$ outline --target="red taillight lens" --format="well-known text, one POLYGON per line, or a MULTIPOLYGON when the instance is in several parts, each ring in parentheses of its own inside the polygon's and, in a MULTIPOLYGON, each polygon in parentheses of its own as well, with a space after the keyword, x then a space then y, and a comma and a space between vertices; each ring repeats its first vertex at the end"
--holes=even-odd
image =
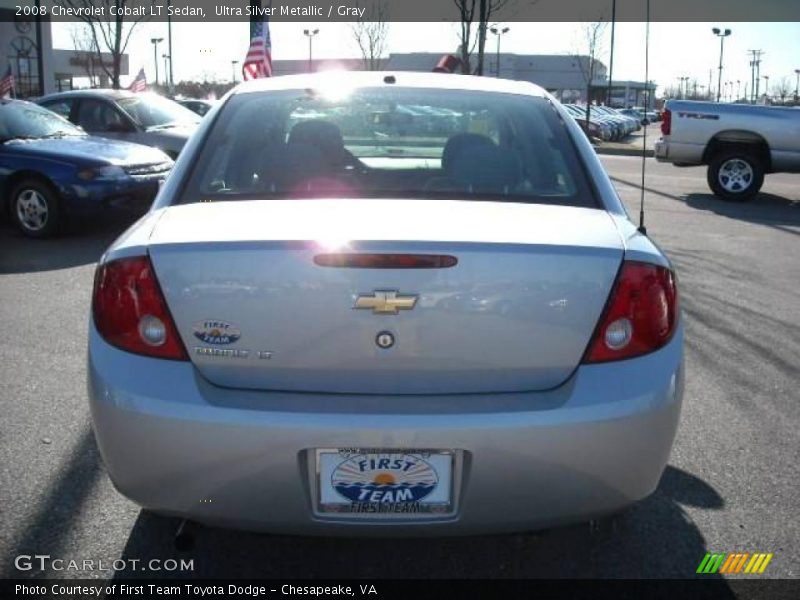
POLYGON ((663 346, 672 338, 677 322, 678 300, 677 288, 673 272, 663 267, 645 263, 625 261, 613 289, 607 306, 588 348, 584 359, 584 363, 596 363, 630 358, 651 352, 663 346))
POLYGON ((189 360, 184 347, 177 333, 174 323, 162 294, 150 261, 148 257, 136 257, 116 260, 98 267, 95 277, 92 308, 95 326, 100 334, 108 343, 126 351, 147 356, 177 360, 189 360))
POLYGON ((668 109, 664 109, 662 116, 662 120, 660 128, 663 135, 670 135, 671 131, 671 111, 668 109))

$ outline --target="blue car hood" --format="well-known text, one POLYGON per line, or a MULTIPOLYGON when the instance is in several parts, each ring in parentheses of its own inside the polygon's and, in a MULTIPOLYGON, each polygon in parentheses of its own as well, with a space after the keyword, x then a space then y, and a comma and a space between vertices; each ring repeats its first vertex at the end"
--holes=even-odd
POLYGON ((170 160, 168 156, 156 148, 131 143, 91 136, 52 138, 20 141, 7 144, 5 148, 13 148, 15 152, 24 153, 61 160, 73 159, 82 162, 100 163, 122 165, 148 164, 166 162, 170 160))

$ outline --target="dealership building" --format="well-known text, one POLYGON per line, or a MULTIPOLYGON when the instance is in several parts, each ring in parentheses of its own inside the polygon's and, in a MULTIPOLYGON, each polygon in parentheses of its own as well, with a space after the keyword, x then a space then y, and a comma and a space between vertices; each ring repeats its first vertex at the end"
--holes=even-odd
MULTIPOLYGON (((569 55, 526 55, 501 53, 498 62, 496 53, 486 53, 484 73, 487 75, 532 82, 545 88, 563 102, 586 103, 589 88, 592 102, 605 103, 608 92, 608 78, 606 64, 596 60, 591 85, 588 85, 589 57, 569 55)), ((654 104, 655 82, 647 86, 642 82, 613 80, 611 88, 611 98, 613 106, 644 106, 647 88, 650 92, 650 107, 654 104)), ((395 71, 431 71, 442 57, 442 53, 393 53, 385 60, 383 68, 395 71)), ((312 61, 311 70, 326 70, 340 68, 350 70, 363 69, 362 59, 321 59, 312 61)), ((282 75, 302 73, 309 71, 309 60, 274 60, 273 65, 274 75, 282 75)))
MULTIPOLYGON (((108 67, 111 63, 111 55, 106 53, 99 57, 95 53, 53 48, 50 19, 32 17, 16 18, 16 6, 21 3, 11 0, 0 0, 0 77, 4 75, 9 65, 15 78, 16 96, 23 98, 35 97, 61 90, 71 89, 74 78, 89 78, 99 87, 109 87, 109 81, 100 63, 101 58, 108 67)), ((128 75, 128 55, 121 55, 121 75, 128 75)))

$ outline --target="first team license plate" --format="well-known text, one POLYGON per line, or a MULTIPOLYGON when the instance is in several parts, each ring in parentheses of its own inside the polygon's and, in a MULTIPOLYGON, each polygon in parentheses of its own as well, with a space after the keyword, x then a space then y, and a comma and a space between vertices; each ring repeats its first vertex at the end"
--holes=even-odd
POLYGON ((445 514, 452 511, 452 485, 453 455, 451 451, 433 450, 329 449, 317 451, 317 471, 319 475, 319 511, 325 513, 374 514, 394 514, 411 516, 415 514, 445 514))

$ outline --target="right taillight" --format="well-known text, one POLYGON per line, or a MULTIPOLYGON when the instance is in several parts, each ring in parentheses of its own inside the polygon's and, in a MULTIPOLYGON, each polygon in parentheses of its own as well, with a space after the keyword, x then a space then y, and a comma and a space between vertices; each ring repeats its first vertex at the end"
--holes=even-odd
POLYGON ((95 276, 92 310, 95 325, 100 335, 110 344, 128 352, 159 358, 178 360, 189 360, 168 309, 149 258, 145 256, 115 260, 99 266, 95 276))
POLYGON ((663 135, 670 135, 671 131, 671 111, 665 108, 662 114, 662 119, 660 128, 663 135))
POLYGON ((678 310, 678 294, 674 273, 667 268, 647 263, 624 261, 605 310, 584 357, 584 363, 594 363, 625 359, 649 353, 665 345, 671 338, 676 327, 678 310))

